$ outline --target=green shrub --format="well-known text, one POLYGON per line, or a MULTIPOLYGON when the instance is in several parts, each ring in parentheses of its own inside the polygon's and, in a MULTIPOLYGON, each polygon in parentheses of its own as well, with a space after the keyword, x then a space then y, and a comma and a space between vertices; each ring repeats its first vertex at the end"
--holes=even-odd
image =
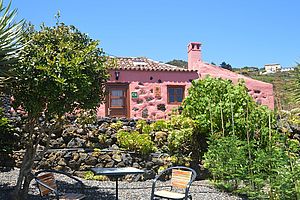
POLYGON ((153 141, 152 141, 150 136, 147 134, 141 134, 137 131, 128 132, 123 130, 119 130, 117 134, 117 141, 120 146, 125 149, 138 152, 142 154, 148 154, 154 151, 156 151, 156 148, 153 141))
POLYGON ((85 110, 80 110, 79 114, 78 112, 77 115, 76 122, 79 124, 84 126, 89 124, 93 124, 95 123, 97 118, 96 111, 95 109, 89 109, 85 110))
POLYGON ((14 135, 14 131, 12 126, 11 126, 8 118, 4 117, 3 113, 3 109, 0 109, 0 152, 11 153, 17 145, 18 143, 16 136, 14 135))
POLYGON ((93 175, 95 174, 91 171, 86 171, 84 174, 84 179, 89 180, 91 180, 104 181, 109 179, 105 176, 103 175, 93 175))
MULTIPOLYGON (((255 103, 242 82, 234 85, 228 80, 217 79, 208 77, 202 80, 193 81, 192 86, 189 91, 189 95, 185 100, 183 104, 183 115, 192 118, 196 124, 193 132, 191 142, 194 155, 200 155, 207 150, 204 162, 206 168, 210 170, 214 181, 217 186, 225 190, 245 195, 251 199, 300 199, 300 172, 299 142, 288 138, 288 134, 280 134, 277 130, 276 118, 274 112, 270 110, 265 106, 260 106, 255 103), (208 146, 202 145, 209 141, 208 146)), ((176 131, 178 141, 188 134, 181 131, 176 131)), ((298 117, 293 117, 291 121, 298 123, 298 117)), ((196 156, 192 160, 198 161, 196 156)))
POLYGON ((137 120, 136 129, 136 130, 140 132, 142 134, 146 134, 151 135, 151 134, 153 130, 153 128, 144 120, 139 120, 138 122, 137 120))
POLYGON ((113 129, 117 130, 121 129, 121 128, 123 125, 122 121, 118 121, 114 123, 111 123, 110 127, 113 129))
POLYGON ((168 125, 166 121, 167 120, 157 120, 157 121, 151 124, 150 127, 151 127, 153 131, 167 131, 168 129, 168 125))

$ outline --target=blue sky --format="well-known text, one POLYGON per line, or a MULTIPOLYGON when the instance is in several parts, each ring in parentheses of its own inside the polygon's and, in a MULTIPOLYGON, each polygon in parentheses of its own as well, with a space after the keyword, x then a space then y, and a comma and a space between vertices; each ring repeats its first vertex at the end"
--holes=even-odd
MULTIPOLYGON (((300 0, 147 0, 85 0, 12 0, 12 7, 18 9, 18 19, 23 18, 37 26, 43 22, 48 26, 53 26, 56 22, 54 17, 59 9, 61 16, 61 21, 68 25, 75 25, 81 32, 88 33, 91 38, 100 40, 102 48, 109 54, 117 56, 144 56, 159 61, 166 62, 175 59, 187 60, 187 44, 191 41, 197 41, 202 43, 202 57, 204 61, 219 64, 224 61, 235 67, 252 66, 262 67, 268 63, 279 63, 284 67, 291 67, 300 61, 300 0)), ((3 0, 7 4, 9 0, 3 0)))

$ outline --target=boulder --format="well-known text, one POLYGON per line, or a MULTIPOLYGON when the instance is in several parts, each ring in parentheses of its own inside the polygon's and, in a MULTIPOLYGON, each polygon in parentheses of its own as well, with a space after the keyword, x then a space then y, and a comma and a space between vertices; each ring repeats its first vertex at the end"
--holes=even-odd
POLYGON ((152 169, 152 168, 154 164, 153 162, 149 161, 147 163, 146 161, 145 167, 148 169, 152 169))
POLYGON ((81 139, 77 137, 76 138, 72 138, 67 145, 67 147, 71 148, 80 147, 85 147, 85 140, 81 139))
POLYGON ((62 158, 58 161, 58 165, 62 166, 66 166, 67 165, 64 159, 62 158))
POLYGON ((134 162, 136 163, 133 163, 132 167, 137 168, 141 168, 141 167, 138 163, 134 162))
POLYGON ((160 158, 156 158, 154 157, 153 156, 152 161, 155 165, 159 165, 160 166, 164 165, 164 160, 160 158))
POLYGON ((78 170, 80 166, 80 163, 75 161, 76 160, 70 160, 67 164, 70 168, 74 170, 78 170))
POLYGON ((117 162, 121 162, 122 160, 122 156, 121 155, 116 153, 116 155, 115 153, 112 157, 113 160, 117 162))
POLYGON ((84 178, 85 174, 85 172, 83 171, 76 171, 75 170, 74 175, 81 178, 84 178))
POLYGON ((77 134, 82 135, 84 133, 84 129, 80 128, 79 127, 76 131, 77 134))
POLYGON ((73 152, 73 160, 78 161, 78 160, 80 157, 79 153, 75 152, 74 154, 73 152))
POLYGON ((79 153, 79 158, 78 162, 83 163, 85 162, 85 160, 87 157, 88 156, 87 153, 79 153))
POLYGON ((94 166, 96 167, 102 167, 100 168, 104 167, 104 164, 103 163, 99 163, 94 166))
POLYGON ((108 162, 112 160, 110 156, 108 154, 104 154, 100 156, 99 156, 98 160, 99 162, 104 161, 108 162))
POLYGON ((114 167, 115 161, 111 160, 110 162, 106 163, 105 167, 108 168, 114 167))
POLYGON ((117 165, 118 168, 122 167, 126 167, 125 163, 123 162, 119 162, 117 165))
POLYGON ((71 160, 73 158, 72 153, 73 152, 67 152, 63 157, 67 160, 71 160))
POLYGON ((97 163, 97 158, 90 155, 85 159, 85 163, 88 165, 90 165, 95 166, 97 163))
POLYGON ((114 144, 109 148, 112 150, 119 150, 119 147, 115 144, 114 144))
POLYGON ((131 166, 132 162, 132 156, 131 158, 130 154, 127 154, 123 153, 122 156, 122 161, 126 164, 124 165, 131 166))
POLYGON ((143 175, 143 179, 145 180, 154 179, 156 176, 156 174, 154 170, 143 170, 145 171, 143 175))

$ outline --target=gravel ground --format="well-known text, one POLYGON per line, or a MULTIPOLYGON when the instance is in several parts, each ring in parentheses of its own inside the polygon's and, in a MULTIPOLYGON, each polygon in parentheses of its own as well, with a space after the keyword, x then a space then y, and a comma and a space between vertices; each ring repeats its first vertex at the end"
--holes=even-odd
MULTIPOLYGON (((151 191, 152 183, 151 181, 135 182, 119 181, 119 200, 149 200, 151 191)), ((195 181, 190 188, 190 192, 194 200, 237 200, 241 198, 230 195, 226 193, 220 192, 210 185, 208 181, 195 181)), ((98 181, 82 180, 86 186, 85 192, 87 196, 87 200, 91 199, 92 200, 96 199, 107 200, 115 200, 115 181, 98 181)), ((12 187, 16 184, 18 174, 18 170, 17 169, 7 172, 0 172, 0 200, 10 200, 9 195, 12 191, 12 187)), ((56 178, 63 186, 63 188, 72 188, 73 184, 70 184, 72 181, 64 176, 57 176, 56 178)), ((33 183, 30 187, 30 194, 29 199, 40 199, 36 186, 33 183)), ((160 188, 167 183, 164 182, 159 182, 157 186, 160 188)))

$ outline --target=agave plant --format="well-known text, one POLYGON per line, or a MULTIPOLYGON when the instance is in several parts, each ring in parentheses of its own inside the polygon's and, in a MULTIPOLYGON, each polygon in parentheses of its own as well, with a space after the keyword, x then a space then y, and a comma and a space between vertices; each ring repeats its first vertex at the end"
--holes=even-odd
POLYGON ((20 22, 15 22, 14 18, 15 19, 17 12, 16 8, 11 11, 10 10, 11 4, 11 0, 7 7, 6 8, 3 4, 3 0, 0 0, 0 79, 0 85, 2 85, 3 81, 4 80, 10 77, 10 76, 9 72, 8 72, 11 65, 17 63, 18 59, 18 53, 19 51, 22 47, 21 42, 22 34, 23 20, 19 21, 20 22))

